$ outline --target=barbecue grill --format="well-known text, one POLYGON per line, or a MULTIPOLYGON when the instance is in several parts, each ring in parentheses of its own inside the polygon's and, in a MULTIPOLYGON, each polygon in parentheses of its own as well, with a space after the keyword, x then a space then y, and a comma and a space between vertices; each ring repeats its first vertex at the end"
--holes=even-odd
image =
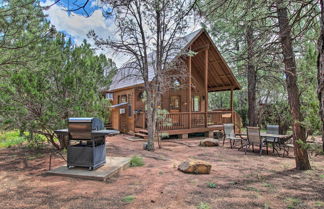
POLYGON ((118 131, 112 130, 105 130, 103 124, 101 120, 97 118, 68 118, 68 129, 64 129, 56 130, 55 133, 59 135, 68 135, 67 146, 67 167, 70 168, 75 166, 82 167, 87 167, 91 170, 95 169, 105 164, 106 160, 106 149, 105 136, 119 133, 118 131))

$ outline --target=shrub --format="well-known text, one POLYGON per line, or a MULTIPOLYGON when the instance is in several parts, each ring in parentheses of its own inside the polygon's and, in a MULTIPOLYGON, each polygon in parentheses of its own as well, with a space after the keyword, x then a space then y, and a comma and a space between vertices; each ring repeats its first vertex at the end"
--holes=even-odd
POLYGON ((297 207, 297 206, 301 204, 301 200, 297 198, 286 198, 285 201, 287 204, 287 208, 288 208, 292 209, 297 207))
POLYGON ((210 209, 211 208, 208 203, 200 202, 198 206, 196 207, 199 209, 210 209))
POLYGON ((12 146, 19 145, 27 141, 26 137, 24 136, 20 136, 19 131, 15 130, 11 131, 7 131, 3 132, 0 133, 0 148, 7 148, 12 146))
POLYGON ((217 185, 215 183, 209 182, 208 185, 209 188, 216 188, 217 185))
POLYGON ((133 156, 130 161, 130 167, 134 167, 143 166, 144 164, 143 158, 138 156, 133 156))
POLYGON ((135 198, 135 196, 129 195, 130 196, 126 196, 121 199, 121 201, 127 203, 131 203, 135 198))

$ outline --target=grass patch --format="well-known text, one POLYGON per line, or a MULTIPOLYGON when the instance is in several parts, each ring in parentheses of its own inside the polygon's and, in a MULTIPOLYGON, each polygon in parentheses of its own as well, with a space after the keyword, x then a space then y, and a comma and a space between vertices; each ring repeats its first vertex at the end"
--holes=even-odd
POLYGON ((267 183, 263 183, 264 188, 265 187, 272 188, 274 186, 271 184, 267 183))
POLYGON ((211 208, 208 203, 200 202, 198 206, 197 205, 197 209, 210 209, 211 208))
POLYGON ((142 166, 144 165, 144 161, 142 157, 137 156, 133 156, 130 161, 130 167, 135 167, 142 166))
POLYGON ((246 190, 250 191, 259 192, 260 192, 259 189, 258 189, 254 187, 246 187, 246 190))
POLYGON ((318 176, 320 176, 320 178, 323 178, 324 180, 324 174, 322 174, 318 176))
POLYGON ((301 200, 297 198, 286 198, 285 201, 287 204, 287 208, 292 209, 293 209, 300 205, 301 204, 301 200))
POLYGON ((320 208, 324 207, 324 202, 320 201, 316 201, 314 205, 316 206, 314 207, 320 207, 320 208))
POLYGON ((216 188, 217 186, 215 183, 209 182, 207 186, 209 187, 207 188, 216 188))
POLYGON ((0 148, 8 148, 14 146, 19 145, 27 141, 26 137, 24 136, 20 136, 19 131, 15 130, 10 131, 0 132, 0 148))
POLYGON ((135 198, 136 200, 136 197, 131 195, 127 196, 126 196, 121 199, 121 201, 127 203, 131 203, 135 198))

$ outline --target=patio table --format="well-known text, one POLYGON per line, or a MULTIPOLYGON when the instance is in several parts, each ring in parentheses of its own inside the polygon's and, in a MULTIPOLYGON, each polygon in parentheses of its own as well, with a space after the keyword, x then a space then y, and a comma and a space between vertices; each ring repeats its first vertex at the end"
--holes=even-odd
MULTIPOLYGON (((275 146, 276 144, 280 150, 280 144, 282 144, 282 140, 293 136, 291 135, 274 134, 262 133, 260 133, 260 140, 263 140, 263 142, 267 142, 266 139, 267 137, 271 137, 274 138, 274 141, 272 142, 274 147, 273 147, 275 151, 276 151, 278 155, 280 155, 278 151, 275 146)), ((242 133, 237 135, 241 135, 241 137, 247 138, 247 133, 242 133)), ((267 153, 268 155, 268 151, 267 149, 267 153)), ((238 148, 240 149, 243 147, 238 148)))

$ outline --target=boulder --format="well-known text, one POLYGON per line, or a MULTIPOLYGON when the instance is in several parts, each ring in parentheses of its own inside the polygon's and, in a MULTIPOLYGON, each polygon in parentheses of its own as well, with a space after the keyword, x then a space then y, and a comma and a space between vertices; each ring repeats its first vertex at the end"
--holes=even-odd
POLYGON ((216 139, 211 138, 207 138, 200 141, 200 146, 210 147, 213 146, 219 146, 219 141, 216 139))
POLYGON ((188 160, 183 162, 178 166, 178 170, 179 170, 185 173, 198 174, 209 174, 211 169, 211 165, 209 163, 202 161, 200 161, 188 160))

